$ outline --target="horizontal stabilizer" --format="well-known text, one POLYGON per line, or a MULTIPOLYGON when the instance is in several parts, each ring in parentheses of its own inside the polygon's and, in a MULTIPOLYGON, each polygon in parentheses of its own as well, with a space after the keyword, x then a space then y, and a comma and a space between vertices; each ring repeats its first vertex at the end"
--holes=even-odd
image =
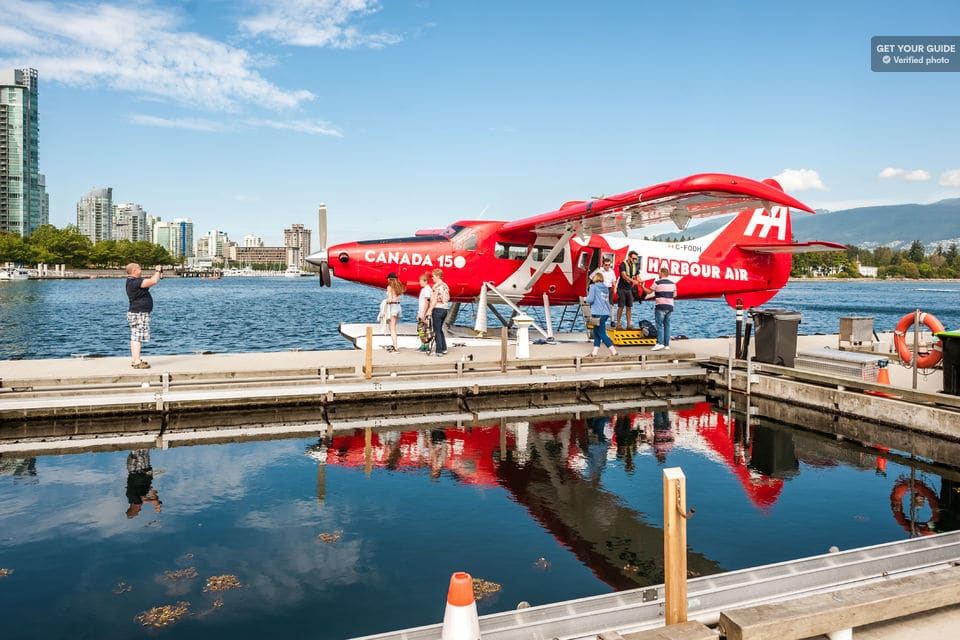
POLYGON ((782 244, 771 243, 767 244, 738 244, 737 247, 743 250, 767 254, 803 253, 837 251, 843 251, 848 248, 841 244, 822 241, 814 241, 810 242, 782 244))

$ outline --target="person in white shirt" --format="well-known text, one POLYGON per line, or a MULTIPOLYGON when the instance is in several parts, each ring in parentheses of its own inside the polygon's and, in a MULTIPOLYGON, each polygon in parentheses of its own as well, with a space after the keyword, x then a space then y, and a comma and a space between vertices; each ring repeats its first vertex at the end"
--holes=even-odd
POLYGON ((603 279, 603 283, 609 290, 609 300, 612 306, 613 302, 613 290, 618 277, 618 273, 612 269, 612 258, 604 257, 602 261, 602 266, 591 274, 591 283, 593 275, 600 273, 603 279))
POLYGON ((418 298, 417 322, 418 334, 422 342, 419 351, 430 352, 430 341, 432 337, 430 327, 430 319, 428 311, 432 294, 432 288, 430 285, 430 274, 425 272, 419 277, 419 281, 421 288, 418 298))

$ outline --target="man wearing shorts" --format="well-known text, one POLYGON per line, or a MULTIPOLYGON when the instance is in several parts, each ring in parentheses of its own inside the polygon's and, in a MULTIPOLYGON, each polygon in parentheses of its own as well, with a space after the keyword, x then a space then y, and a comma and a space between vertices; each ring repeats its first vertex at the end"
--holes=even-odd
POLYGON ((143 279, 141 267, 138 263, 129 263, 126 268, 127 277, 126 282, 126 290, 129 301, 127 316, 127 321, 131 331, 130 344, 132 360, 132 367, 138 369, 149 369, 150 365, 141 359, 141 344, 150 340, 150 318, 153 308, 153 300, 149 290, 152 286, 156 285, 161 277, 161 267, 156 265, 153 277, 143 279))
POLYGON ((637 259, 638 255, 636 251, 629 251, 626 260, 620 264, 618 271, 619 275, 617 282, 617 299, 618 303, 616 329, 620 329, 623 312, 626 307, 626 329, 632 329, 632 308, 634 300, 634 287, 639 284, 637 259))

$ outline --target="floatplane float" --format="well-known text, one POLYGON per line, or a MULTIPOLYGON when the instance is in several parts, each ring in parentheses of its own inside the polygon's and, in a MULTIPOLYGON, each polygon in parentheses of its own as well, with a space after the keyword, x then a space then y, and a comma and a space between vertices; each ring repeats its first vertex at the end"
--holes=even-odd
MULTIPOLYGON (((544 328, 536 320, 531 327, 549 341, 556 339, 550 318, 550 306, 572 306, 577 314, 591 276, 608 257, 618 266, 631 250, 639 253, 638 276, 649 287, 665 265, 677 285, 677 299, 724 297, 731 306, 757 307, 772 298, 787 282, 794 253, 844 250, 844 245, 823 241, 792 242, 790 208, 814 213, 811 208, 785 193, 774 179, 758 181, 729 174, 699 174, 612 196, 565 203, 556 210, 513 221, 460 220, 443 229, 420 230, 408 237, 354 241, 327 247, 326 204, 319 205, 319 250, 305 259, 319 268, 320 285, 330 287, 332 276, 380 288, 385 287, 387 274, 394 271, 407 288, 407 295, 418 296, 420 274, 439 268, 450 290, 452 304, 447 323, 454 324, 461 303, 475 304, 475 322, 473 328, 452 328, 451 345, 485 341, 488 309, 505 326, 513 326, 523 306, 544 308, 544 328), (724 226, 700 238, 679 242, 648 241, 629 237, 631 231, 671 221, 682 231, 693 220, 735 213, 724 226), (504 316, 496 305, 504 305, 511 310, 504 316)), ((363 342, 368 324, 351 323, 341 325, 339 332, 356 345, 363 342)), ((401 348, 419 345, 415 324, 401 324, 401 348)), ((374 346, 384 346, 390 341, 385 329, 374 324, 374 346)), ((578 331, 575 340, 583 341, 583 333, 578 331)))

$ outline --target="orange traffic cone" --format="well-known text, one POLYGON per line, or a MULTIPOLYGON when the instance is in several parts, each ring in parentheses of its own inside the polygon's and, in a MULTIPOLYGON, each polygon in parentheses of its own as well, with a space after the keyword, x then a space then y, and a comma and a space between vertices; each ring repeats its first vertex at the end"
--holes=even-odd
POLYGON ((890 385, 889 373, 887 367, 883 367, 878 370, 877 383, 879 384, 890 385))
POLYGON ((480 633, 478 616, 473 589, 473 582, 471 576, 464 572, 456 572, 451 577, 443 623, 441 640, 480 640, 480 633))
MULTIPOLYGON (((880 384, 890 386, 889 372, 887 367, 882 367, 878 370, 877 377, 877 384, 880 384)), ((880 397, 895 398, 898 396, 878 391, 865 390, 864 393, 880 397)))

